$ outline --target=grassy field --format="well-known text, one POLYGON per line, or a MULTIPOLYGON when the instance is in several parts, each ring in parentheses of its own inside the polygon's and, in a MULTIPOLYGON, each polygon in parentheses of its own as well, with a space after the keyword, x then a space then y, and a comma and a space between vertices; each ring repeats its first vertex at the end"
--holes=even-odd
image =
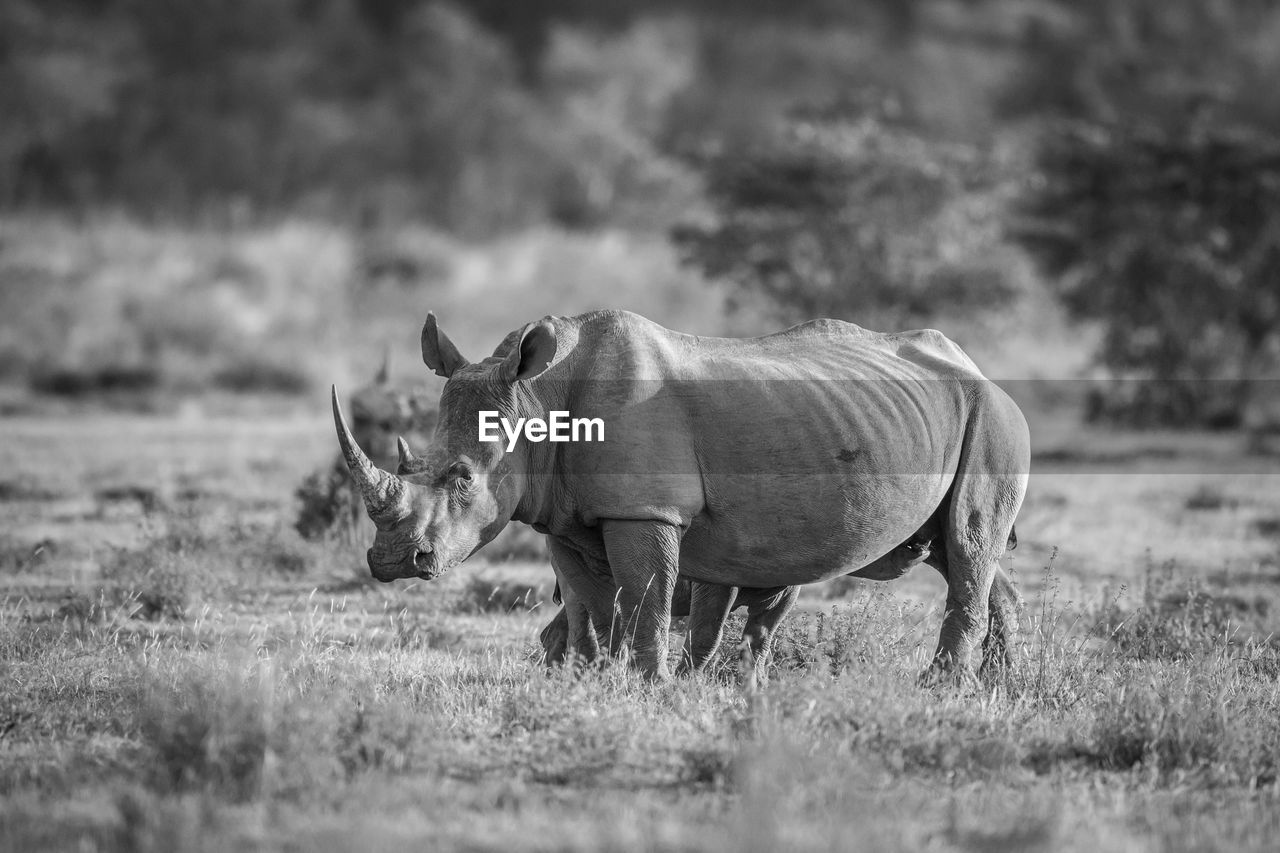
POLYGON ((742 685, 731 653, 708 676, 650 687, 619 665, 588 672, 547 672, 537 660, 536 631, 549 616, 550 569, 541 564, 467 564, 437 583, 370 584, 363 563, 364 542, 304 542, 292 531, 292 491, 304 474, 326 463, 335 445, 322 401, 307 412, 7 417, 0 428, 0 850, 291 850, 478 849, 561 850, 1273 850, 1280 824, 1280 664, 1270 632, 1280 620, 1280 464, 1241 455, 1231 437, 1111 436, 1045 428, 1011 563, 1025 598, 1020 669, 1000 684, 966 692, 916 687, 937 635, 943 584, 923 568, 893 586, 841 581, 809 588, 781 639, 771 683, 755 692, 742 685))

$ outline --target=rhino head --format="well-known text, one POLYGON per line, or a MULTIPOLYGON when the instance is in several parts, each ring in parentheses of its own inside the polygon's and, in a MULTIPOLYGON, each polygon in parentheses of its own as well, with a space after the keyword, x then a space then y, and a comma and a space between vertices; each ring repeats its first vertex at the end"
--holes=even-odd
POLYGON ((513 516, 524 492, 525 474, 520 448, 506 454, 501 442, 480 442, 478 432, 478 413, 492 409, 513 420, 521 407, 522 385, 547 370, 557 350, 556 333, 547 319, 509 336, 492 356, 474 364, 467 361, 437 325, 434 315, 429 313, 422 334, 422 356, 428 367, 447 380, 440 399, 439 416, 430 449, 416 456, 402 438, 399 442, 400 473, 392 474, 375 466, 350 433, 334 388, 332 403, 340 447, 377 531, 367 557, 373 578, 383 582, 412 577, 431 579, 455 566, 496 536, 513 516))

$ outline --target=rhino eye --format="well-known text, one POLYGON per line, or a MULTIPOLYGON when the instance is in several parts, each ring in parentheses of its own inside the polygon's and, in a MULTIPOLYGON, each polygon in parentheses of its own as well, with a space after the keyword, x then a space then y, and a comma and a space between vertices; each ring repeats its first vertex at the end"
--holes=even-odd
POLYGON ((469 465, 462 463, 455 463, 450 469, 449 475, 451 480, 456 484, 462 486, 469 486, 473 480, 473 472, 469 465))

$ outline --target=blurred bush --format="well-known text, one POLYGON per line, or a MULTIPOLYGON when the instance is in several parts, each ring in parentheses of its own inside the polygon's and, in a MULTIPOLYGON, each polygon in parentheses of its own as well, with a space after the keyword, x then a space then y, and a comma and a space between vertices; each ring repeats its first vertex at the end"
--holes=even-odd
POLYGON ((1138 425, 1235 427, 1250 421, 1260 382, 1280 368, 1280 299, 1276 286, 1280 265, 1280 108, 1263 92, 1280 71, 1280 12, 1265 4, 1204 4, 1180 0, 1168 3, 1085 4, 1074 25, 1036 29, 1033 41, 1045 48, 1029 65, 1031 72, 1010 89, 1004 108, 1011 113, 1055 116, 1039 132, 1037 179, 1026 183, 1009 235, 1033 252, 1076 318, 1101 321, 1103 334, 1097 359, 1111 377, 1130 381, 1101 384, 1092 396, 1088 414, 1100 420, 1138 425))
POLYGON ((353 268, 351 241, 345 232, 327 226, 292 223, 241 234, 145 227, 107 218, 78 225, 48 220, 0 220, 0 377, 29 381, 35 390, 71 397, 123 395, 216 387, 238 392, 297 393, 334 374, 340 363, 335 347, 347 331, 348 284, 353 268))
POLYGON ((681 83, 681 63, 670 63, 669 39, 656 30, 595 40, 550 30, 559 10, 524 4, 517 15, 479 3, 349 0, 295 3, 242 0, 125 0, 84 4, 5 0, 0 12, 0 207, 82 209, 106 205, 151 219, 180 218, 242 225, 286 208, 356 224, 417 219, 472 237, 548 220, 574 226, 595 224, 635 195, 642 200, 674 178, 630 122, 652 118, 670 85, 681 83), (534 90, 520 71, 522 61, 545 63, 550 84, 534 90), (537 54, 517 54, 532 34, 537 54))
POLYGON ((4 0, 0 5, 0 251, 0 382, 27 382, 45 393, 130 399, 179 389, 291 394, 363 366, 390 340, 399 357, 416 358, 407 320, 435 307, 467 351, 478 354, 521 319, 604 306, 634 308, 685 331, 749 333, 822 313, 881 328, 936 325, 976 352, 989 344, 1017 374, 1072 375, 1095 338, 1062 330, 1060 296, 1086 329, 1102 326, 1099 360, 1112 375, 1170 380, 1132 405, 1103 389, 1091 405, 1100 418, 1132 421, 1124 411, 1160 412, 1160 422, 1249 424, 1247 379, 1268 374, 1277 356, 1275 307, 1263 285, 1275 263, 1270 165, 1251 173, 1280 135, 1280 112, 1270 84, 1280 70, 1280 12, 1272 4, 1150 0, 737 0, 451 0, 4 0), (666 236, 676 221, 687 270, 675 264, 666 236), (1015 180, 1036 172, 1018 209, 1010 212, 1015 180), (1061 118, 1092 130, 1062 132, 1061 118))
POLYGON ((1110 385, 1094 413, 1138 425, 1240 425, 1258 378, 1275 370, 1280 352, 1280 298, 1276 285, 1280 274, 1280 137, 1246 129, 1194 123, 1170 128, 1118 126, 1102 129, 1069 128, 1045 144, 1040 162, 1048 179, 1029 192, 1023 210, 1031 218, 1017 233, 1059 277, 1066 302, 1079 316, 1102 319, 1105 331, 1098 358, 1119 377, 1146 381, 1110 385))
POLYGON ((978 149, 935 140, 903 115, 894 97, 868 91, 866 98, 795 116, 783 132, 744 149, 727 150, 706 162, 708 193, 717 211, 709 223, 679 225, 672 234, 688 260, 712 277, 729 280, 738 295, 762 294, 784 322, 824 316, 851 320, 877 328, 912 327, 959 314, 978 315, 1017 298, 1019 287, 993 259, 993 227, 1000 211, 997 177, 978 149))

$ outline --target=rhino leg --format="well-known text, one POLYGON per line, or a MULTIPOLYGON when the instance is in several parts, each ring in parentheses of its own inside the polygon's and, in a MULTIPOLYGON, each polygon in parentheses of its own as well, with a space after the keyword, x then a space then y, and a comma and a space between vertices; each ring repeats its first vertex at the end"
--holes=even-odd
POLYGON ((777 628, 793 607, 798 596, 799 588, 792 586, 772 589, 745 590, 740 593, 740 598, 747 597, 748 615, 743 635, 751 651, 758 676, 763 676, 767 670, 772 654, 772 648, 777 628))
POLYGON ((539 640, 544 652, 544 662, 549 666, 563 663, 567 655, 569 631, 569 621, 566 607, 561 607, 553 618, 541 631, 539 635, 539 640))
MULTIPOLYGON (((593 570, 579 552, 553 537, 548 537, 549 552, 564 602, 565 628, 565 654, 571 651, 590 661, 596 660, 600 653, 600 631, 609 624, 614 588, 607 576, 593 570)), ((548 651, 548 641, 555 645, 554 631, 542 643, 548 651)), ((548 630, 557 622, 554 618, 548 630)))
POLYGON ((946 609, 934 662, 921 678, 931 682, 946 674, 964 681, 973 676, 972 655, 981 644, 984 654, 983 671, 1000 666, 1011 650, 1009 634, 1016 625, 1016 595, 998 563, 1011 539, 1013 524, 1025 493, 1030 454, 1024 418, 1007 397, 996 397, 990 389, 981 390, 968 426, 944 521, 946 578, 948 586, 946 609), (988 603, 995 603, 995 619, 988 603))
MULTIPOLYGON (((1013 638, 1018 629, 1018 616, 1022 606, 1022 599, 1005 570, 997 562, 988 598, 988 616, 986 633, 982 641, 982 661, 979 672, 982 677, 1010 670, 1015 665, 1013 638)), ((928 561, 946 579, 948 575, 948 565, 945 558, 945 552, 935 552, 928 561)))
POLYGON ((670 675, 667 659, 671 605, 677 577, 681 529, 675 525, 656 521, 608 520, 602 523, 603 537, 610 568, 618 588, 618 617, 610 641, 623 637, 630 637, 636 666, 652 681, 667 681, 670 675))
POLYGON ((737 596, 737 588, 696 582, 690 585, 689 619, 683 655, 676 674, 683 674, 690 671, 701 672, 706 664, 715 653, 722 639, 724 626, 737 596))
POLYGON ((1023 601, 1003 568, 997 565, 988 603, 988 629, 982 645, 982 663, 979 672, 980 676, 993 676, 1010 670, 1015 665, 1013 639, 1018 627, 1018 615, 1023 601))

